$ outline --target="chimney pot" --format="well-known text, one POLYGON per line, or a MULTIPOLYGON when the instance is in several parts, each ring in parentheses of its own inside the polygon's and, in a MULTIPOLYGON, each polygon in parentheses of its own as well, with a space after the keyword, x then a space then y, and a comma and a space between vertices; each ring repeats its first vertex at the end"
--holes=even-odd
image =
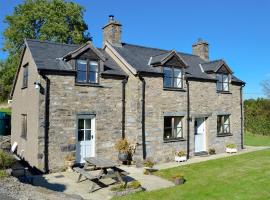
POLYGON ((114 15, 109 15, 109 22, 115 21, 114 20, 114 15))

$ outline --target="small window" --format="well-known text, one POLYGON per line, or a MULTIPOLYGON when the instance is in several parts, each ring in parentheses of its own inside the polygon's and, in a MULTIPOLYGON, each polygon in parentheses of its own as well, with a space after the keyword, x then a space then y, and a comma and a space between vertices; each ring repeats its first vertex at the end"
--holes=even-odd
POLYGON ((229 117, 231 116, 227 115, 218 115, 217 118, 217 131, 218 135, 229 134, 230 134, 230 119, 229 117))
POLYGON ((28 65, 25 65, 23 68, 23 81, 22 88, 27 88, 28 86, 28 65))
POLYGON ((170 67, 165 67, 163 68, 164 76, 164 87, 169 88, 182 88, 183 81, 182 70, 178 68, 170 67))
POLYGON ((26 139, 27 137, 27 115, 26 114, 22 114, 21 117, 21 137, 26 139))
POLYGON ((216 75, 217 79, 217 91, 229 91, 229 75, 225 74, 218 74, 216 75))
POLYGON ((98 83, 98 78, 99 66, 97 61, 81 60, 77 60, 77 75, 76 82, 81 83, 94 83, 94 84, 98 83))
POLYGON ((78 121, 78 130, 77 137, 78 141, 87 141, 91 140, 91 136, 92 128, 93 128, 91 124, 91 119, 89 118, 79 118, 78 121))
POLYGON ((183 133, 182 118, 184 117, 173 117, 168 116, 164 117, 164 140, 171 140, 176 139, 183 138, 183 133))

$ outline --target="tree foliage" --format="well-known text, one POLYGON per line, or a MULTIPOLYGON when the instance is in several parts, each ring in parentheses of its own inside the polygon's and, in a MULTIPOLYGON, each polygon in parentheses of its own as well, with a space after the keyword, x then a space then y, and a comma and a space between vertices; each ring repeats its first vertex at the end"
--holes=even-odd
POLYGON ((64 43, 68 43, 79 44, 91 39, 89 33, 87 32, 88 28, 83 19, 84 8, 76 3, 70 2, 63 0, 25 0, 23 3, 14 8, 14 11, 12 15, 6 16, 5 21, 8 25, 4 33, 4 50, 9 52, 9 56, 5 61, 0 63, 1 66, 0 71, 0 100, 3 100, 7 98, 10 91, 14 75, 19 62, 20 54, 25 38, 33 39, 46 40, 64 43))
POLYGON ((245 129, 250 132, 254 134, 269 135, 270 135, 270 100, 268 99, 263 99, 259 98, 256 100, 252 99, 248 100, 245 100, 244 104, 245 116, 245 129))

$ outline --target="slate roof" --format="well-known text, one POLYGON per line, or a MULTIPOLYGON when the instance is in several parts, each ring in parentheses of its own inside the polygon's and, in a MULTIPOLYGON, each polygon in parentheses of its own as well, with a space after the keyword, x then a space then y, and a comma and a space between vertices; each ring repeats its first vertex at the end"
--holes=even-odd
MULTIPOLYGON (((40 69, 66 71, 72 71, 72 66, 66 62, 61 59, 63 56, 75 50, 81 46, 79 45, 75 45, 58 43, 54 42, 27 39, 26 43, 30 50, 34 60, 39 70, 40 69)), ((155 48, 141 46, 124 43, 122 43, 122 46, 117 45, 113 45, 113 48, 133 67, 139 72, 162 73, 161 68, 151 66, 151 64, 159 62, 169 56, 172 51, 155 48)), ((209 76, 206 72, 214 69, 220 64, 221 60, 206 62, 198 56, 180 52, 176 52, 184 61, 188 66, 186 69, 186 73, 187 77, 203 79, 208 80, 217 80, 209 76)), ((97 49, 102 53, 106 59, 104 65, 105 71, 101 72, 104 74, 119 75, 127 75, 116 62, 102 49, 97 49)), ((232 75, 232 81, 235 82, 244 83, 244 82, 232 75)))
POLYGON ((223 61, 224 60, 215 60, 210 62, 204 63, 202 63, 202 68, 203 66, 204 71, 208 72, 212 71, 215 72, 218 68, 219 67, 222 65, 223 61))
MULTIPOLYGON (((26 43, 26 44, 29 48, 36 64, 38 69, 41 70, 45 69, 46 70, 47 70, 69 71, 73 70, 71 65, 61 59, 62 57, 70 52, 75 50, 81 46, 79 45, 65 44, 53 42, 28 39, 27 38, 26 43)), ((125 73, 117 64, 107 53, 100 49, 98 50, 104 55, 105 59, 104 67, 105 65, 108 70, 103 72, 101 72, 105 74, 120 75, 126 75, 125 73)))
MULTIPOLYGON (((167 56, 173 51, 169 50, 166 50, 155 48, 141 46, 124 43, 122 43, 122 47, 118 46, 113 46, 116 51, 133 67, 139 72, 144 72, 161 73, 160 68, 154 67, 148 64, 158 62, 163 59, 167 56), (152 60, 149 58, 152 57, 152 60)), ((180 52, 176 52, 184 61, 189 66, 185 69, 188 77, 203 79, 208 80, 217 80, 213 78, 206 73, 205 73, 203 68, 201 68, 200 64, 204 63, 206 68, 213 68, 220 63, 216 62, 206 62, 210 64, 209 65, 202 59, 198 56, 180 52)), ((232 81, 235 82, 244 83, 244 82, 232 75, 232 81)))

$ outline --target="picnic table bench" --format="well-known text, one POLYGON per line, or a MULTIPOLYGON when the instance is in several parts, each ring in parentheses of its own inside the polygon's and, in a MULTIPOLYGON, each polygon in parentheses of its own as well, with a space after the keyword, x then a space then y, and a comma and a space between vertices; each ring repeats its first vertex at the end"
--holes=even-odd
POLYGON ((72 169, 76 172, 80 174, 79 175, 77 182, 79 182, 83 175, 84 177, 92 182, 92 186, 90 190, 90 193, 94 191, 96 186, 98 185, 101 187, 106 187, 106 185, 100 181, 100 179, 105 178, 114 178, 119 182, 124 182, 122 178, 123 175, 127 175, 128 173, 118 167, 120 165, 112 161, 106 159, 95 157, 89 157, 84 159, 86 162, 83 168, 77 167, 76 167, 72 169), (100 169, 100 171, 97 175, 93 175, 86 169, 90 166, 92 166, 94 170, 96 170, 100 169))

